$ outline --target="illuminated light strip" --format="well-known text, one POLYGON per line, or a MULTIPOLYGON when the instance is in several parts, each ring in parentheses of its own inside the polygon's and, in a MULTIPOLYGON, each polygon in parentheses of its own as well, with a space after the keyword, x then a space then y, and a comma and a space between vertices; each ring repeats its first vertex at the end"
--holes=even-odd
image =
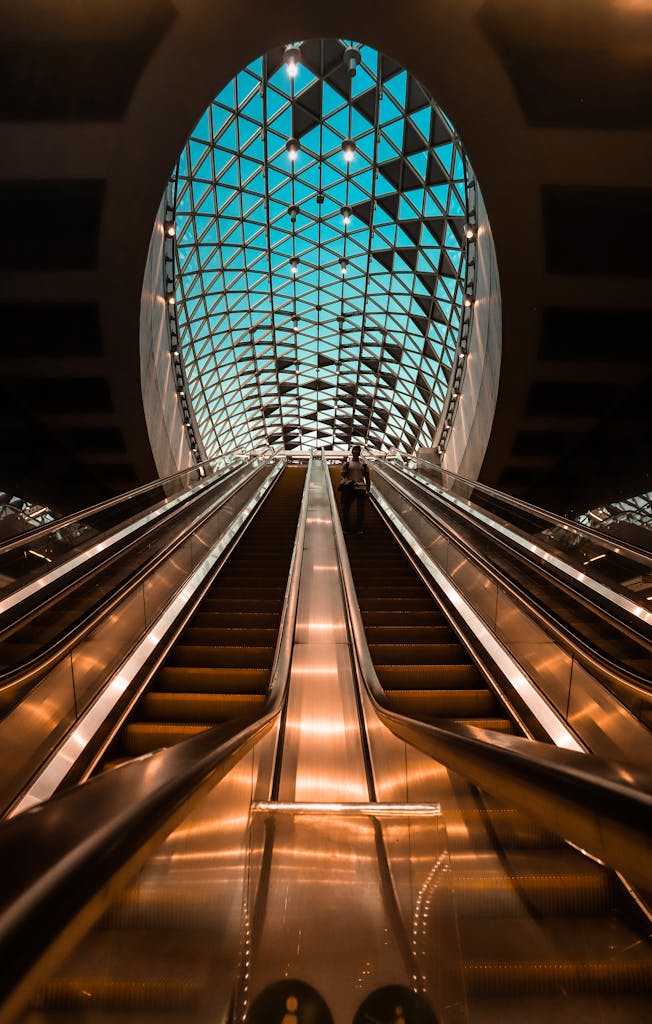
POLYGON ((387 501, 375 487, 374 496, 378 503, 400 533, 463 620, 480 642, 501 671, 547 733, 555 745, 566 749, 586 751, 554 709, 548 704, 534 684, 507 650, 494 635, 450 579, 439 567, 398 517, 387 501))
MULTIPOLYGON (((111 535, 108 539, 100 542, 65 561, 65 562, 16 591, 0 602, 0 615, 76 568, 87 560, 104 551, 108 550, 135 530, 152 522, 188 498, 190 494, 197 495, 216 481, 211 478, 195 488, 183 492, 175 498, 165 500, 161 506, 111 535)), ((30 549, 30 553, 47 560, 52 560, 30 549)))
POLYGON ((257 801, 251 803, 251 810, 255 813, 267 813, 271 812, 286 813, 316 813, 359 814, 373 816, 439 816, 442 811, 439 803, 408 804, 398 803, 320 802, 287 802, 257 801))
MULTIPOLYGON (((417 483, 437 491, 439 496, 488 525, 495 531, 503 534, 519 546, 535 555, 543 561, 548 563, 588 589, 593 590, 602 597, 652 626, 652 614, 639 605, 588 575, 578 571, 566 562, 530 541, 526 541, 522 536, 505 525, 487 515, 477 508, 462 501, 431 482, 425 480, 412 470, 411 475, 415 478, 417 483)), ((596 557, 607 557, 601 555, 596 557)))
POLYGON ((75 762, 145 664, 167 630, 175 621, 243 524, 284 468, 280 462, 258 490, 232 522, 228 530, 211 549, 180 591, 157 620, 154 626, 140 642, 118 672, 109 679, 101 693, 84 715, 78 720, 74 729, 56 750, 19 801, 11 810, 7 817, 12 817, 50 798, 75 762))

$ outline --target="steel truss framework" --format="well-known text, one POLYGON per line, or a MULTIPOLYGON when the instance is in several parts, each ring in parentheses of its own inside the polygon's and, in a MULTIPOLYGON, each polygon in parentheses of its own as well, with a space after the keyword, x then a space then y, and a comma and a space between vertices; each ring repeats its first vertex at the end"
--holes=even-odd
POLYGON ((240 447, 346 447, 355 442, 377 449, 409 451, 432 442, 446 397, 460 334, 467 277, 465 237, 469 167, 459 138, 445 116, 410 73, 371 48, 339 39, 298 43, 300 58, 296 78, 288 74, 286 50, 281 47, 252 62, 219 94, 197 123, 175 168, 176 270, 175 288, 179 338, 188 391, 207 456, 240 447), (347 46, 360 54, 351 74, 347 46))

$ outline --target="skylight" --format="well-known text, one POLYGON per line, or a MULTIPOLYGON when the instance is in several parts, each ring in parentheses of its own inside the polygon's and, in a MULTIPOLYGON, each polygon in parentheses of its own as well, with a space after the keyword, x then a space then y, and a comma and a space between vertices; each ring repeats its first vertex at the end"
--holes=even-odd
POLYGON ((384 451, 394 448, 407 452, 432 442, 444 404, 460 333, 466 278, 465 236, 469 168, 458 136, 442 112, 408 72, 370 47, 342 40, 313 40, 280 47, 251 63, 217 95, 194 129, 175 168, 176 270, 176 311, 187 388, 208 456, 243 447, 347 447, 353 443, 384 451))

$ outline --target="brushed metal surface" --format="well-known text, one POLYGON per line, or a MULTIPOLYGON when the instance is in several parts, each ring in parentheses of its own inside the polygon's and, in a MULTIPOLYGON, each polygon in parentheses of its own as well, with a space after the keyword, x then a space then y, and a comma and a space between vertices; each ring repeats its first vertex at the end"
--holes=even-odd
POLYGON ((594 678, 575 660, 572 664, 568 717, 575 730, 585 738, 588 747, 606 759, 620 760, 648 769, 652 769, 652 745, 649 729, 637 720, 604 688, 596 688, 594 678))
POLYGON ((295 637, 287 710, 279 795, 280 801, 364 801, 369 799, 356 708, 344 606, 336 567, 337 563, 326 473, 321 463, 313 463, 310 484, 295 637))
POLYGON ((36 766, 47 757, 54 745, 61 741, 74 723, 75 717, 75 699, 71 656, 67 655, 55 668, 41 684, 37 684, 26 698, 4 718, 0 726, 0 813, 4 813, 16 795, 32 778, 36 766))

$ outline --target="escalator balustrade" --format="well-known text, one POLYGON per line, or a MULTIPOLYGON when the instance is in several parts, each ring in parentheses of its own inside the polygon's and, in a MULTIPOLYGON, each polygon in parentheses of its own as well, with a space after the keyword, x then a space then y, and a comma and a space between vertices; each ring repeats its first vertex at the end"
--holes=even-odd
POLYGON ((263 708, 275 650, 305 476, 305 467, 287 467, 243 538, 216 579, 157 674, 108 750, 109 765, 179 742, 213 725, 263 708))
MULTIPOLYGON (((347 537, 348 553, 369 648, 379 680, 385 691, 392 709, 411 716, 440 718, 504 732, 511 732, 511 722, 501 709, 500 704, 452 630, 441 608, 392 537, 377 511, 368 503, 363 537, 347 537)), ((339 474, 332 472, 334 483, 339 474)))
MULTIPOLYGON (((638 1024, 650 1009, 646 999, 652 988, 652 951, 648 940, 649 920, 627 895, 615 876, 517 812, 459 780, 460 829, 452 829, 450 844, 452 898, 462 958, 463 981, 471 1024, 520 1024, 524 1021, 544 1021, 554 1010, 557 1024, 596 1019, 603 1024, 638 1024)), ((445 619, 443 612, 371 503, 367 506, 364 536, 347 538, 347 548, 370 653, 391 708, 413 717, 447 719, 503 732, 517 731, 496 695, 489 690, 445 619)))

